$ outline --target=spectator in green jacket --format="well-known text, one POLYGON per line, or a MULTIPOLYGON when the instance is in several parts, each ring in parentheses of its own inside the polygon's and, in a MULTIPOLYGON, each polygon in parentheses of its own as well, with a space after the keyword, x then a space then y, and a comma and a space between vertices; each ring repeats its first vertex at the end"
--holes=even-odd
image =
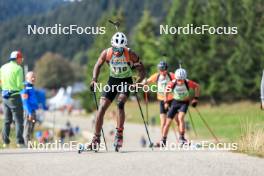
POLYGON ((3 102, 4 119, 2 135, 3 141, 4 142, 3 147, 7 147, 10 142, 9 136, 10 132, 10 127, 14 119, 16 127, 16 138, 17 146, 20 147, 24 146, 23 131, 23 107, 20 92, 23 88, 23 70, 21 66, 21 65, 23 61, 22 53, 19 51, 13 51, 10 56, 8 63, 5 64, 1 67, 0 72, 0 76, 2 92, 3 102))

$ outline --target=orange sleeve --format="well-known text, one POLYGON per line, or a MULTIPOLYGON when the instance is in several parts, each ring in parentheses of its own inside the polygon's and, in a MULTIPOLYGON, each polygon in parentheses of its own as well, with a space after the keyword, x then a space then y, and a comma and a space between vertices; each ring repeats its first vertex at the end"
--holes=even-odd
POLYGON ((148 83, 155 83, 157 81, 158 73, 154 73, 156 74, 151 75, 147 80, 148 83))
POLYGON ((170 71, 170 76, 173 81, 175 78, 175 74, 171 72, 170 71))
POLYGON ((199 85, 199 84, 191 80, 188 80, 188 84, 189 88, 194 89, 198 87, 199 85))
POLYGON ((171 90, 175 83, 175 81, 171 81, 167 84, 166 89, 166 91, 171 90))

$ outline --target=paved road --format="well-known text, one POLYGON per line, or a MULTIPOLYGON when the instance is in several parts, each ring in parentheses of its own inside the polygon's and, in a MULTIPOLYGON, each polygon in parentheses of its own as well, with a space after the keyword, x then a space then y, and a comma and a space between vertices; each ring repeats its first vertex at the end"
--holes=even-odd
POLYGON ((27 149, 11 150, 5 150, 5 152, 0 154, 0 175, 17 176, 31 175, 42 176, 55 176, 57 175, 70 176, 74 175, 79 176, 95 175, 99 176, 104 175, 108 176, 110 175, 117 176, 121 175, 136 176, 144 176, 149 175, 153 176, 170 175, 178 175, 185 176, 189 175, 202 176, 209 175, 220 176, 225 175, 236 176, 259 176, 263 175, 264 160, 239 154, 227 152, 211 152, 207 151, 199 152, 184 152, 186 151, 163 152, 158 150, 152 151, 149 149, 131 149, 127 148, 124 152, 118 153, 112 152, 86 153, 78 154, 74 151, 69 152, 53 151, 46 152, 28 151, 27 149))
MULTIPOLYGON (((153 151, 149 148, 141 148, 139 141, 141 136, 145 134, 144 127, 141 125, 127 124, 125 134, 125 146, 120 153, 113 152, 112 142, 113 136, 107 135, 108 145, 111 151, 107 152, 101 151, 97 153, 91 152, 87 152, 80 154, 75 151, 68 151, 54 150, 42 151, 23 149, 6 149, 0 151, 0 176, 26 176, 30 175, 43 176, 55 176, 59 175, 68 176, 80 176, 95 175, 99 176, 104 175, 111 175, 116 176, 123 175, 134 176, 147 175, 156 176, 179 175, 183 176, 188 175, 202 176, 209 175, 219 176, 226 175, 239 176, 243 175, 258 176, 263 175, 264 171, 264 159, 262 159, 241 154, 221 151, 186 151, 180 150, 160 151, 158 148, 153 151)), ((79 125, 85 131, 89 131, 91 127, 89 120, 76 117, 70 120, 75 125, 79 125)), ((155 128, 150 129, 151 138, 155 141, 159 139, 159 130, 155 128)), ((65 123, 65 118, 61 116, 56 116, 56 123, 59 127, 65 123)), ((114 128, 114 124, 109 122, 104 126, 107 134, 110 130, 114 128)), ((169 141, 174 141, 175 138, 172 132, 169 137, 169 141)), ((52 117, 47 119, 46 125, 50 125, 52 117)))
MULTIPOLYGON (((72 117, 68 117, 58 112, 46 116, 46 120, 45 121, 44 126, 52 128, 55 123, 55 128, 64 128, 66 127, 66 123, 68 120, 71 122, 72 126, 79 126, 82 131, 83 136, 87 139, 90 139, 93 135, 93 116, 90 118, 85 118, 76 116, 72 117)), ((148 142, 147 134, 146 136, 146 131, 143 124, 137 124, 125 123, 124 136, 124 145, 130 147, 141 147, 140 140, 143 136, 148 142)), ((106 120, 103 127, 108 145, 112 145, 114 137, 114 136, 110 134, 110 132, 115 130, 115 122, 112 120, 106 120)), ((160 137, 160 129, 157 127, 150 127, 152 126, 148 127, 150 135, 152 142, 156 142, 159 141, 160 137)), ((172 131, 168 134, 168 139, 172 141, 176 140, 176 134, 172 131)))

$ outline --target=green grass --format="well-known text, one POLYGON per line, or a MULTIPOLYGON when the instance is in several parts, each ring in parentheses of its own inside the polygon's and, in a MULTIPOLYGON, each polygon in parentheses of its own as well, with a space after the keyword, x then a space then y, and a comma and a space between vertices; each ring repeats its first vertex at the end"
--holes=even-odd
POLYGON ((246 153, 252 155, 262 157, 264 157, 264 128, 256 128, 256 125, 251 123, 247 123, 246 126, 243 126, 242 129, 243 134, 238 142, 238 152, 246 153))
MULTIPOLYGON (((11 147, 15 147, 16 146, 16 142, 15 133, 14 125, 13 124, 10 132, 10 136, 9 136, 11 141, 10 146, 11 147)), ((3 144, 2 135, 3 124, 3 121, 4 120, 0 119, 0 130, 1 134, 0 143, 0 149, 3 149, 3 145, 2 147, 3 144)))
MULTIPOLYGON (((263 128, 264 124, 264 111, 260 111, 259 104, 248 102, 240 102, 238 103, 228 104, 224 104, 217 106, 212 107, 209 105, 201 105, 197 107, 206 121, 212 129, 218 138, 223 141, 236 141, 242 136, 241 130, 241 126, 247 123, 253 123, 256 127, 263 128)), ((209 139, 213 139, 207 128, 205 126, 195 109, 191 107, 189 110, 191 114, 198 134, 198 138, 202 139, 204 138, 209 139)), ((140 116, 140 112, 137 103, 131 101, 126 104, 126 115, 127 121, 135 123, 142 123, 142 120, 140 116)), ((154 102, 149 104, 149 118, 155 117, 158 125, 159 125, 159 106, 158 102, 154 102)), ((141 102, 144 114, 146 114, 145 108, 145 104, 141 102)), ((116 105, 111 105, 110 109, 112 110, 116 109, 116 105)), ((189 134, 194 138, 194 134, 192 130, 189 134)), ((186 121, 189 121, 189 117, 187 114, 186 121)))

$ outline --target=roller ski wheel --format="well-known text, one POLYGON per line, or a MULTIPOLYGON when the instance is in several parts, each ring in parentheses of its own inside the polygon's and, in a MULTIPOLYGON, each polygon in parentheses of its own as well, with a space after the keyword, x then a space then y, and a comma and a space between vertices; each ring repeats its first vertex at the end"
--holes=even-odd
POLYGON ((194 149, 198 149, 202 147, 202 145, 197 143, 190 143, 190 148, 194 149))
POLYGON ((150 143, 149 146, 149 148, 153 148, 154 147, 154 143, 150 143))
MULTIPOLYGON (((159 142, 158 142, 154 145, 152 142, 152 147, 156 148, 165 147, 166 147, 166 142, 161 141, 159 142)), ((150 146, 151 148, 151 143, 150 146)))
POLYGON ((78 147, 78 152, 79 154, 85 151, 91 151, 98 152, 100 147, 100 136, 94 136, 91 143, 88 145, 80 144, 78 147))
MULTIPOLYGON (((153 146, 156 148, 161 148, 162 146, 162 148, 166 147, 167 141, 167 137, 162 137, 162 139, 153 146)), ((152 142, 152 144, 153 144, 153 143, 152 142)))
POLYGON ((154 146, 154 148, 159 148, 161 146, 160 143, 161 142, 157 142, 154 146))
POLYGON ((92 151, 97 153, 99 150, 99 145, 95 147, 92 147, 91 144, 87 146, 83 144, 80 144, 78 148, 78 153, 81 154, 83 152, 87 152, 92 151))
POLYGON ((187 146, 191 146, 191 143, 187 140, 185 138, 181 138, 180 137, 179 142, 180 147, 187 146))
POLYGON ((81 154, 84 150, 85 152, 85 145, 81 144, 78 146, 78 154, 81 154))
POLYGON ((188 146, 189 148, 192 144, 188 142, 186 143, 180 143, 180 147, 188 146))
POLYGON ((120 147, 119 146, 115 146, 115 152, 119 152, 120 147))

